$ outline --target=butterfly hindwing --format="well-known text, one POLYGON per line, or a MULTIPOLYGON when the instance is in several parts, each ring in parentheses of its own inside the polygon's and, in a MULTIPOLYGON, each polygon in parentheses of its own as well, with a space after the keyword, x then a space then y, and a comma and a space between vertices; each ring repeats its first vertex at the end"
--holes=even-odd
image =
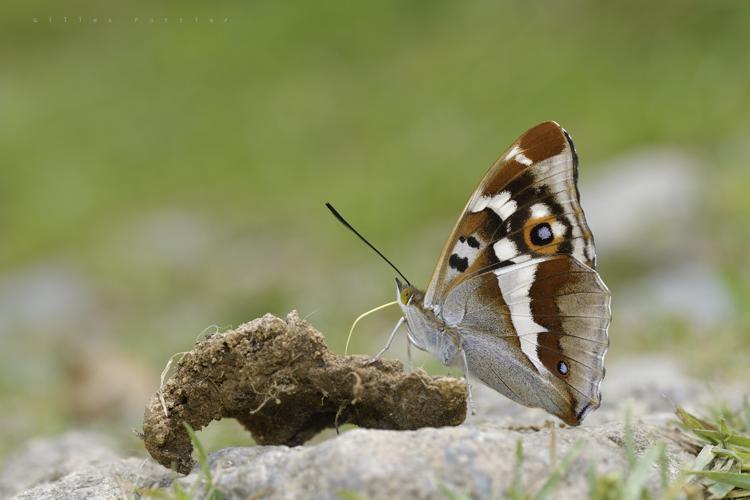
POLYGON ((604 375, 604 356, 608 346, 607 329, 610 319, 610 294, 596 272, 568 255, 542 258, 480 274, 462 282, 450 292, 443 305, 443 316, 448 324, 458 329, 472 374, 497 391, 527 406, 541 407, 571 424, 578 424, 588 412, 598 407, 601 401, 599 386, 604 375))

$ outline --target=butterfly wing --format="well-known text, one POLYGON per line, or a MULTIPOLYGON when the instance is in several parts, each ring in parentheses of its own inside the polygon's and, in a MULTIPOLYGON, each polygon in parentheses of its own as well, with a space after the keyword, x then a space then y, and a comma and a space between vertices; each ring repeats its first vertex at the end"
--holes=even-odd
POLYGON ((511 146, 489 170, 471 197, 445 245, 425 295, 425 306, 439 305, 451 289, 470 277, 501 267, 516 264, 533 258, 559 254, 572 255, 593 269, 595 264, 595 254, 592 236, 579 203, 577 184, 577 157, 572 141, 566 132, 556 122, 544 122, 529 130, 514 142, 511 146))
POLYGON ((610 320, 610 293, 596 272, 576 259, 566 256, 554 256, 535 259, 474 276, 451 290, 443 305, 443 318, 458 329, 471 373, 492 388, 523 405, 543 408, 571 425, 579 424, 587 414, 599 406, 601 399, 599 387, 604 375, 604 358, 608 345, 607 331, 610 320))
POLYGON ((608 345, 607 331, 610 320, 610 293, 595 270, 595 253, 592 236, 579 203, 577 185, 577 158, 572 141, 566 132, 554 122, 545 122, 523 134, 491 168, 469 201, 445 246, 438 266, 425 295, 425 305, 438 311, 449 325, 459 330, 470 371, 488 385, 524 405, 543 408, 572 424, 577 424, 600 403, 599 386, 604 375, 603 359, 608 345))

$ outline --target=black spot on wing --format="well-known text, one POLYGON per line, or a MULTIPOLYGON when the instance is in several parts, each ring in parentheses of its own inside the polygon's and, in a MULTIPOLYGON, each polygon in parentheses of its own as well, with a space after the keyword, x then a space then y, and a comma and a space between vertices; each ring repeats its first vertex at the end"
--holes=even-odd
POLYGON ((449 266, 454 269, 460 272, 464 272, 468 268, 469 262, 467 257, 460 258, 457 254, 452 254, 449 259, 449 266))
POLYGON ((551 227, 548 223, 544 222, 535 226, 532 230, 530 234, 530 238, 533 244, 538 246, 542 246, 551 242, 554 238, 554 236, 551 227))
POLYGON ((473 248, 479 248, 480 246, 480 244, 478 240, 473 236, 469 236, 467 240, 468 245, 473 248))

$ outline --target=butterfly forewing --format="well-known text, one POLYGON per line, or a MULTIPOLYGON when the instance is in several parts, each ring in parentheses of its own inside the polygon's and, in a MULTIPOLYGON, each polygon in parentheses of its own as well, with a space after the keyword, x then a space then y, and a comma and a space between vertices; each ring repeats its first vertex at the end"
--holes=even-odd
POLYGON ((573 144, 566 132, 554 122, 545 122, 533 128, 520 137, 490 169, 471 197, 445 245, 426 293, 425 304, 429 306, 440 304, 451 288, 470 277, 499 267, 516 264, 534 257, 561 254, 571 255, 593 268, 595 263, 593 239, 580 206, 577 185, 577 158, 573 144))
POLYGON ((569 135, 554 122, 545 122, 533 128, 520 137, 490 169, 470 199, 446 244, 425 296, 424 305, 440 313, 447 324, 460 332, 470 371, 488 385, 524 405, 541 407, 572 424, 579 423, 588 412, 600 405, 599 385, 604 375, 603 359, 608 345, 607 329, 610 321, 610 293, 595 270, 595 253, 593 239, 580 206, 577 185, 577 155, 569 135))

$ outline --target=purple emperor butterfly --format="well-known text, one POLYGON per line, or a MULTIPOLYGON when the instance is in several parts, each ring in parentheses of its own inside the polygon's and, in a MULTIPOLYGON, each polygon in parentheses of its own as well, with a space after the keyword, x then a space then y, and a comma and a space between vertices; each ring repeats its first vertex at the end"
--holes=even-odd
POLYGON ((502 394, 523 405, 541 408, 572 425, 580 424, 587 414, 599 407, 610 320, 610 293, 595 269, 596 259, 593 238, 579 202, 577 183, 578 158, 571 137, 555 122, 544 122, 532 128, 515 141, 486 174, 470 198, 443 249, 426 292, 397 280, 397 299, 404 315, 391 335, 387 347, 400 326, 406 322, 410 344, 433 354, 446 365, 462 364, 466 377, 470 374, 502 394))

